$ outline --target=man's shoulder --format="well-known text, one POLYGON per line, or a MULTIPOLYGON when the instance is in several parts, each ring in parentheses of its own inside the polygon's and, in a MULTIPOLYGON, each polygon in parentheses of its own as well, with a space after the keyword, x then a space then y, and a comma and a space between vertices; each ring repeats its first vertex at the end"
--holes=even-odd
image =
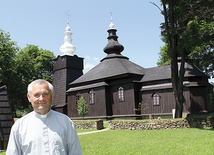
POLYGON ((31 119, 31 117, 33 113, 34 112, 31 112, 17 119, 14 124, 15 126, 19 125, 18 126, 29 119, 31 119))
POLYGON ((31 115, 32 117, 33 111, 30 112, 23 116, 18 119, 17 121, 20 120, 24 120, 30 117, 31 115))
POLYGON ((56 117, 67 118, 69 119, 70 118, 66 115, 57 111, 53 110, 51 110, 51 114, 52 112, 54 116, 55 114, 56 117))
POLYGON ((60 123, 71 124, 69 123, 73 124, 73 121, 66 115, 57 111, 51 110, 52 115, 53 113, 52 117, 56 120, 58 120, 60 123))

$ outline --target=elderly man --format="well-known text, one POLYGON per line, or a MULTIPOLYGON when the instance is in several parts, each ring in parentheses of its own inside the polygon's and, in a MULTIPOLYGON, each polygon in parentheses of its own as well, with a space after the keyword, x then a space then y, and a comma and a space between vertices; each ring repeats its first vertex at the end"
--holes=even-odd
POLYGON ((16 121, 12 128, 7 148, 6 154, 9 155, 30 155, 28 154, 37 155, 82 155, 82 153, 76 130, 72 121, 65 115, 61 113, 51 110, 51 106, 54 94, 53 87, 50 83, 45 80, 39 79, 34 81, 29 84, 27 89, 28 91, 27 95, 28 99, 32 106, 34 110, 16 121))

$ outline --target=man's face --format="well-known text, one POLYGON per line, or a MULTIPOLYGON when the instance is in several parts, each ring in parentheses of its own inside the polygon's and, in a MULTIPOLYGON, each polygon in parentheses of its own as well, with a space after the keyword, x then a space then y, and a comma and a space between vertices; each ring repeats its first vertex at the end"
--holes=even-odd
POLYGON ((49 112, 49 111, 51 107, 53 96, 53 94, 51 94, 51 90, 49 88, 47 83, 38 84, 37 82, 37 84, 33 84, 32 86, 32 90, 28 95, 27 94, 28 100, 31 104, 35 112, 36 112, 43 115, 49 112))

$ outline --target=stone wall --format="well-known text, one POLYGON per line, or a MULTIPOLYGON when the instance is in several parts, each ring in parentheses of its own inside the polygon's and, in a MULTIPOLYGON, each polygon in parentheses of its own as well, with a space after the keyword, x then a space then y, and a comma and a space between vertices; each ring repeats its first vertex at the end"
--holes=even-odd
POLYGON ((214 113, 210 114, 201 114, 189 115, 188 114, 186 118, 190 126, 190 127, 197 128, 210 128, 214 129, 214 113))
MULTIPOLYGON (((187 115, 185 119, 157 119, 137 120, 112 120, 108 121, 108 128, 112 130, 153 130, 168 129, 187 128, 191 127, 194 128, 214 129, 214 114, 201 114, 197 115, 187 115)), ((95 129, 99 130, 104 128, 103 120, 75 120, 74 123, 76 127, 76 128, 83 129, 95 129)))
POLYGON ((83 129, 95 129, 100 130, 104 128, 103 121, 104 120, 94 120, 84 121, 86 120, 80 121, 81 120, 77 121, 73 121, 75 125, 76 128, 83 129))
POLYGON ((186 128, 190 127, 187 120, 186 119, 178 120, 174 119, 176 120, 145 120, 139 121, 141 120, 134 121, 136 120, 130 121, 117 121, 115 120, 109 121, 109 128, 112 130, 153 130, 168 129, 185 128, 186 128))

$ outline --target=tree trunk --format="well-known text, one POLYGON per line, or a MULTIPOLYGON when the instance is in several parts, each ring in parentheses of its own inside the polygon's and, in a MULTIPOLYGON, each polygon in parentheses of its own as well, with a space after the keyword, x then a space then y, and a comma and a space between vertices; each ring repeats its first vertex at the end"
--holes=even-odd
POLYGON ((185 51, 182 51, 180 57, 181 55, 181 61, 180 68, 178 68, 178 57, 179 53, 177 48, 178 46, 178 36, 176 33, 177 26, 176 22, 174 18, 174 4, 173 2, 168 4, 168 10, 167 7, 163 0, 162 0, 163 6, 163 13, 165 21, 165 25, 167 33, 168 43, 169 53, 168 53, 171 59, 171 78, 172 84, 173 94, 175 98, 176 105, 175 106, 176 111, 175 112, 175 116, 176 118, 180 118, 182 117, 183 109, 184 98, 183 93, 183 84, 184 74, 185 68, 184 70, 185 58, 185 51))
POLYGON ((172 57, 174 57, 171 62, 171 74, 172 84, 173 94, 175 98, 176 105, 175 106, 175 118, 180 118, 182 117, 183 107, 184 100, 183 91, 183 81, 184 73, 183 75, 184 71, 184 65, 185 61, 181 62, 180 69, 178 67, 178 63, 177 56, 176 54, 172 54, 175 55, 172 57), (178 73, 179 70, 179 75, 178 73))
POLYGON ((179 66, 178 64, 177 55, 176 57, 174 53, 173 56, 174 54, 171 64, 171 72, 172 84, 173 92, 175 99, 176 103, 175 110, 176 108, 175 114, 175 118, 182 118, 183 109, 183 105, 185 100, 184 101, 183 91, 184 85, 183 85, 185 69, 185 51, 183 51, 181 55, 181 57, 180 68, 177 67, 179 66))

